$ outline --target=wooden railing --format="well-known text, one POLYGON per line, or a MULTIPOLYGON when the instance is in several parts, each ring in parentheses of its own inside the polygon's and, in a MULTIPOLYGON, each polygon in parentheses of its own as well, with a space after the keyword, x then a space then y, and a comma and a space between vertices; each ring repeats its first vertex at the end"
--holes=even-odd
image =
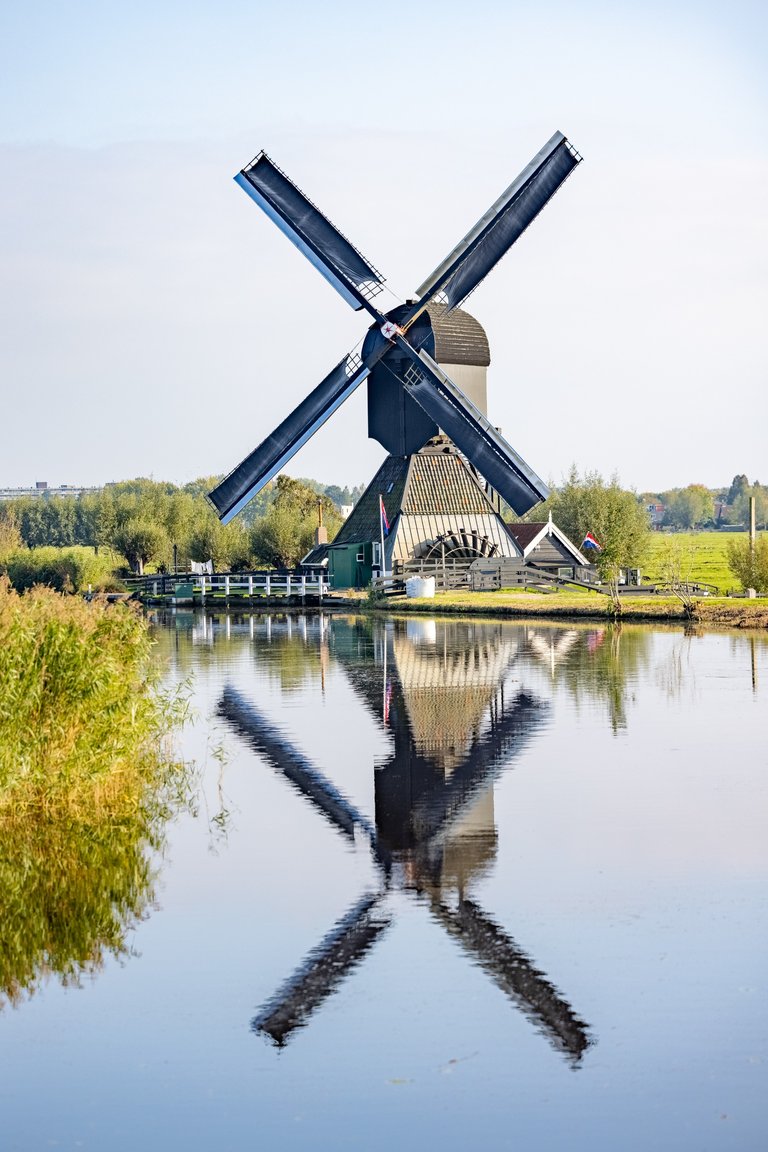
POLYGON ((317 572, 299 573, 288 571, 258 571, 246 573, 185 574, 156 574, 129 578, 124 582, 144 599, 190 599, 203 604, 212 600, 249 599, 305 599, 309 596, 321 600, 329 591, 326 574, 317 572))
POLYGON ((415 560, 397 565, 392 577, 404 581, 413 576, 419 576, 423 578, 434 577, 436 588, 440 590, 464 589, 469 587, 471 558, 454 559, 450 558, 438 558, 426 560, 415 560))

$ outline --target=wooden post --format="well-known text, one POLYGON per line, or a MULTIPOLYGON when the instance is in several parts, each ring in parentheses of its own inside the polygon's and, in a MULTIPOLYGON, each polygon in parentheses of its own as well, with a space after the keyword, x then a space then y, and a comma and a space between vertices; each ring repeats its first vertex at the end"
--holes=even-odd
POLYGON ((291 593, 291 576, 289 572, 286 578, 286 598, 290 597, 291 593))
POLYGON ((201 586, 201 601, 204 605, 206 596, 206 579, 205 574, 201 574, 200 582, 201 586))
POLYGON ((253 600, 253 575, 249 573, 248 578, 248 594, 250 599, 253 600))
POLYGON ((306 596, 306 574, 302 574, 301 581, 301 591, 300 595, 302 600, 305 600, 306 596))
POLYGON ((230 594, 230 577, 227 573, 224 578, 225 601, 228 605, 230 594))
POLYGON ((268 600, 271 594, 271 577, 267 573, 265 581, 265 593, 268 600))

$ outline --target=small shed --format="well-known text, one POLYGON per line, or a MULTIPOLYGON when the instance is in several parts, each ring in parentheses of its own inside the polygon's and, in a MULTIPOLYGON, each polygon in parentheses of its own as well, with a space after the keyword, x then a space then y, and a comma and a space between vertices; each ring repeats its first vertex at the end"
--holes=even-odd
POLYGON ((548 573, 566 578, 573 578, 578 575, 577 570, 591 567, 589 561, 565 534, 554 523, 550 514, 548 521, 543 523, 507 522, 506 526, 522 553, 524 564, 542 570, 548 573))

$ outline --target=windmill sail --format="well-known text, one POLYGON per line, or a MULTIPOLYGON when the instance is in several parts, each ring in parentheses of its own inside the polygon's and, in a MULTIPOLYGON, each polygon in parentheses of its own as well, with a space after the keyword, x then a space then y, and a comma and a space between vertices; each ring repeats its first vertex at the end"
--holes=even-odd
POLYGON ((406 325, 436 296, 451 309, 458 306, 476 288, 534 219, 581 160, 580 156, 564 136, 558 131, 434 272, 417 290, 420 299, 406 325))
POLYGON ((223 524, 229 522, 267 482, 275 476, 291 458, 369 374, 370 370, 355 357, 347 355, 329 374, 264 441, 239 464, 209 495, 223 524))
POLYGON ((432 900, 430 907, 433 916, 480 966, 500 988, 549 1039, 554 1046, 569 1056, 574 1063, 579 1061, 590 1042, 588 1029, 567 1000, 508 935, 470 899, 461 898, 455 911, 439 900, 432 900))
POLYGON ((366 309, 373 318, 375 338, 361 360, 344 359, 277 429, 209 494, 222 522, 227 523, 290 459, 381 360, 390 373, 373 377, 369 397, 369 428, 387 449, 402 454, 418 451, 439 426, 477 470, 519 515, 549 495, 544 483, 438 368, 423 345, 432 329, 427 323, 421 336, 416 321, 432 301, 443 303, 450 312, 478 285, 541 210, 582 158, 558 131, 420 288, 420 300, 384 314, 371 302, 381 290, 384 278, 263 151, 234 178, 238 183, 354 309, 366 309), (412 366, 402 377, 403 349, 412 366), (419 417, 409 398, 415 400, 429 419, 419 417), (412 380, 420 351, 423 362, 412 380), (408 331, 413 347, 402 337, 408 331))
POLYGON ((262 714, 233 687, 229 684, 224 691, 218 708, 219 712, 259 755, 267 759, 276 770, 285 775, 290 782, 322 812, 323 816, 345 836, 354 841, 356 827, 362 830, 373 843, 375 839, 375 831, 371 824, 301 752, 262 714))
POLYGON ((235 177, 236 181, 349 304, 356 310, 369 307, 369 298, 380 292, 385 279, 278 167, 262 152, 235 177))
POLYGON ((390 923, 391 917, 376 911, 381 895, 366 895, 341 919, 286 982, 251 1021, 251 1031, 268 1035, 280 1047, 286 1044, 291 1033, 306 1023, 314 1011, 333 993, 361 961, 390 923))
POLYGON ((417 354, 401 337, 399 344, 410 352, 414 365, 406 372, 404 383, 407 391, 450 438, 486 480, 518 514, 522 515, 548 496, 549 490, 545 484, 424 350, 417 354))

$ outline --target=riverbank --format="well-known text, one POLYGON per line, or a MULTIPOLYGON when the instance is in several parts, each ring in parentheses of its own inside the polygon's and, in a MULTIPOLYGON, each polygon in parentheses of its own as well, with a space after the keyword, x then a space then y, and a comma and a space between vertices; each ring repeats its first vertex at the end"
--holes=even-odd
MULTIPOLYGON (((432 599, 393 597, 372 601, 362 596, 354 601, 357 606, 374 611, 469 615, 515 618, 538 616, 550 618, 600 620, 613 619, 613 605, 609 597, 577 593, 559 592, 550 594, 522 593, 502 590, 491 592, 440 592, 432 599)), ((753 599, 721 597, 704 597, 697 599, 689 610, 675 597, 633 596, 622 599, 620 620, 637 622, 669 622, 694 623, 714 627, 768 629, 768 598, 753 599)))

